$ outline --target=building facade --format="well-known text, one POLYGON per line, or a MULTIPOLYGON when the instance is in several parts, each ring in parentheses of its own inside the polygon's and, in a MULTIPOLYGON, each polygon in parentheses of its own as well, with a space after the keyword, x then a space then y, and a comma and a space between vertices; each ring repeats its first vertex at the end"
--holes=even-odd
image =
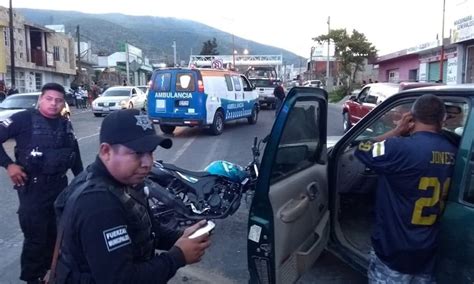
POLYGON ((8 25, 9 21, 9 9, 0 6, 0 28, 2 40, 0 42, 2 46, 0 54, 0 79, 4 80, 7 86, 11 86, 11 56, 14 56, 15 62, 15 85, 20 92, 31 92, 38 91, 44 83, 50 82, 54 82, 69 86, 76 73, 76 66, 74 52, 74 42, 72 38, 62 33, 58 33, 53 30, 27 22, 23 16, 14 11, 13 32, 14 55, 10 54, 10 29, 8 25), (2 71, 2 66, 6 67, 2 71))

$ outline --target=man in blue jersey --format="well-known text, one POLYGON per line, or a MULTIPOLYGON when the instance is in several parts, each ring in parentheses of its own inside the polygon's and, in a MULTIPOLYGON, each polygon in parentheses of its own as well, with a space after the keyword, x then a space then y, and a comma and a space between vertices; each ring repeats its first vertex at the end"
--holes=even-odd
POLYGON ((442 100, 433 95, 423 95, 415 101, 410 111, 403 115, 396 128, 375 139, 375 141, 361 143, 355 153, 357 158, 379 175, 375 203, 375 222, 371 238, 373 247, 370 257, 368 276, 370 283, 435 283, 433 274, 439 227, 439 218, 442 212, 445 198, 449 189, 457 148, 441 134, 442 125, 446 114, 445 106, 442 100))

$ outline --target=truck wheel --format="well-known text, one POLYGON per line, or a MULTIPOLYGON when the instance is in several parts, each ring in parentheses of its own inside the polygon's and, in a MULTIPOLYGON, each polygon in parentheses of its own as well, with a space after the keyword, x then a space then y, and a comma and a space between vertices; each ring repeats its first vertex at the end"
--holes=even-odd
POLYGON ((172 134, 174 131, 176 127, 175 126, 167 125, 160 125, 160 129, 163 133, 168 134, 172 134))
POLYGON ((251 116, 246 119, 248 119, 248 123, 252 125, 257 123, 258 117, 258 113, 257 108, 255 105, 252 110, 251 116))
POLYGON ((219 135, 223 132, 224 128, 224 117, 222 112, 221 111, 217 111, 215 114, 213 122, 211 126, 210 125, 210 130, 212 135, 219 135))
POLYGON ((349 116, 347 112, 344 112, 343 115, 343 127, 344 133, 348 131, 352 126, 352 125, 350 121, 349 116))

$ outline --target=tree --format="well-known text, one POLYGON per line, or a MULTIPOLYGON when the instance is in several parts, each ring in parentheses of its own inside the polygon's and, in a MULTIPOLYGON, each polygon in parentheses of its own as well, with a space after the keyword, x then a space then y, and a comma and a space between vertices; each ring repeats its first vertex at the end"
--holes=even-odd
POLYGON ((335 56, 340 64, 342 73, 342 78, 345 86, 349 89, 352 83, 354 83, 357 72, 362 71, 365 59, 371 59, 376 57, 377 51, 375 47, 369 42, 364 34, 354 29, 350 36, 345 29, 329 30, 329 34, 321 35, 312 39, 318 43, 327 42, 329 38, 335 45, 335 56), (349 86, 347 84, 349 80, 349 86))
POLYGON ((203 45, 200 55, 219 55, 219 53, 217 50, 217 43, 216 38, 213 38, 212 41, 210 40, 203 42, 203 45))

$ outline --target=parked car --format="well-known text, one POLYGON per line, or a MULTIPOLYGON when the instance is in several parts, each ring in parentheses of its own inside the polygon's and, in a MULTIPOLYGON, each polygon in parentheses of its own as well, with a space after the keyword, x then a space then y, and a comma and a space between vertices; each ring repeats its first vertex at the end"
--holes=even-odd
POLYGON ((98 117, 116 110, 128 108, 133 108, 141 110, 145 108, 146 95, 137 87, 131 86, 120 86, 118 87, 110 87, 96 99, 92 103, 92 111, 94 116, 98 117))
MULTIPOLYGON (((10 117, 14 114, 18 112, 22 111, 26 109, 34 109, 38 107, 38 103, 41 92, 36 92, 32 93, 24 93, 11 95, 7 97, 4 101, 0 103, 0 123, 10 117)), ((69 118, 71 114, 69 106, 66 101, 65 106, 61 112, 62 115, 69 118)))
POLYGON ((404 83, 378 83, 368 84, 363 87, 358 94, 351 94, 348 100, 344 102, 342 106, 343 126, 345 132, 347 131, 356 123, 376 106, 389 97, 401 91, 416 88, 435 85, 441 85, 436 83, 402 82, 404 83))
POLYGON ((305 81, 303 84, 304 87, 311 87, 322 88, 323 86, 322 82, 319 80, 308 80, 309 81, 305 81))
POLYGON ((444 134, 460 147, 455 159, 454 172, 449 188, 445 202, 432 201, 440 197, 436 190, 428 189, 419 213, 428 218, 432 207, 444 207, 444 214, 440 218, 439 250, 436 270, 438 283, 471 283, 474 278, 474 171, 474 152, 471 147, 474 143, 474 84, 454 86, 434 86, 409 90, 389 97, 363 118, 338 140, 332 148, 327 149, 327 117, 328 109, 327 94, 323 89, 294 87, 283 102, 285 111, 278 114, 266 144, 259 169, 259 178, 249 213, 248 227, 247 254, 250 283, 295 283, 302 275, 307 283, 316 283, 318 273, 309 272, 322 251, 326 249, 362 273, 367 274, 371 245, 370 234, 373 223, 374 195, 377 185, 377 175, 366 168, 354 155, 355 148, 363 141, 379 135, 394 127, 393 114, 409 110, 415 99, 424 94, 433 94, 443 99, 447 107, 447 117, 444 134))
POLYGON ((147 85, 140 85, 142 86, 137 86, 137 88, 139 88, 145 95, 144 110, 145 111, 147 111, 147 102, 148 98, 149 86, 147 85))

